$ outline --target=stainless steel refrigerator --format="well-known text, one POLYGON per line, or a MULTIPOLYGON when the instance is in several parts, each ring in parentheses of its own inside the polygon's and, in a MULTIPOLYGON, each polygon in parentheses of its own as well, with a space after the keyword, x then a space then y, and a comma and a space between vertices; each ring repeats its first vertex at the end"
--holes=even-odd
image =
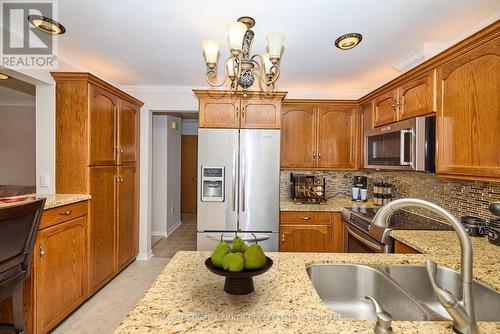
POLYGON ((249 243, 254 239, 251 233, 255 234, 260 245, 267 251, 278 251, 279 211, 280 145, 280 130, 227 129, 198 129, 198 183, 197 250, 213 250, 223 234, 224 241, 231 242, 237 230, 239 236, 249 243))

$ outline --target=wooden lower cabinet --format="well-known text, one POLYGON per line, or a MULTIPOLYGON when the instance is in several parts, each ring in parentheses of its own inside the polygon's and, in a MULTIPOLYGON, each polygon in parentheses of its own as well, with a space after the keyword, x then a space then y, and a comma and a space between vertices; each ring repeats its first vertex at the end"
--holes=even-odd
POLYGON ((82 216, 42 230, 38 234, 35 249, 34 258, 35 286, 35 295, 36 333, 46 333, 56 325, 85 299, 88 293, 87 276, 88 261, 87 244, 87 216, 82 216))
POLYGON ((420 252, 402 242, 395 240, 395 253, 398 254, 420 254, 420 252))
POLYGON ((138 237, 137 212, 138 214, 136 195, 138 192, 136 188, 137 184, 136 180, 137 178, 135 166, 123 166, 118 168, 118 174, 120 178, 118 183, 117 192, 117 241, 118 245, 117 258, 119 270, 130 263, 136 256, 138 249, 138 237))
POLYGON ((343 226, 340 213, 336 212, 303 212, 294 211, 290 212, 280 212, 280 234, 279 251, 286 252, 343 252, 343 226))

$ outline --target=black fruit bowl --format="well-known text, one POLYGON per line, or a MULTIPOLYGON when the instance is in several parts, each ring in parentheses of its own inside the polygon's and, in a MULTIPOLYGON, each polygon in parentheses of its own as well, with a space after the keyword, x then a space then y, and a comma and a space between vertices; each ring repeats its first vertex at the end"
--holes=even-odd
POLYGON ((206 267, 213 273, 225 277, 224 291, 230 294, 234 294, 238 295, 247 294, 253 292, 254 290, 253 280, 252 277, 262 274, 266 272, 271 268, 273 264, 273 260, 266 256, 267 260, 266 264, 263 268, 256 270, 248 270, 240 272, 232 272, 226 271, 213 265, 210 257, 206 259, 205 263, 206 267))

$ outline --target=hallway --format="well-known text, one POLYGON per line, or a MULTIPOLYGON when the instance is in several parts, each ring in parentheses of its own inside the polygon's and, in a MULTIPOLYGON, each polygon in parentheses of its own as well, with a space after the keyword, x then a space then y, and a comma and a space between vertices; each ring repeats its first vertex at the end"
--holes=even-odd
POLYGON ((196 249, 197 218, 196 214, 192 214, 182 213, 180 226, 171 233, 168 237, 164 237, 157 240, 153 239, 153 243, 152 252, 155 257, 168 258, 172 258, 177 251, 195 251, 196 249))

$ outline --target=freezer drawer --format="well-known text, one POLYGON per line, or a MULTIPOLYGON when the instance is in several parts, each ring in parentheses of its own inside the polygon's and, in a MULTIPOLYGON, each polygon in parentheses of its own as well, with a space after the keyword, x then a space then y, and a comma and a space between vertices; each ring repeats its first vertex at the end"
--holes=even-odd
MULTIPOLYGON (((208 233, 197 233, 197 251, 213 251, 220 240, 222 232, 212 232, 208 233)), ((265 251, 274 252, 278 251, 278 239, 279 235, 276 233, 255 233, 259 244, 263 249, 265 251)), ((251 233, 238 233, 239 236, 249 244, 254 242, 255 239, 251 233)), ((224 232, 224 240, 230 244, 230 246, 235 235, 234 232, 224 232)))

